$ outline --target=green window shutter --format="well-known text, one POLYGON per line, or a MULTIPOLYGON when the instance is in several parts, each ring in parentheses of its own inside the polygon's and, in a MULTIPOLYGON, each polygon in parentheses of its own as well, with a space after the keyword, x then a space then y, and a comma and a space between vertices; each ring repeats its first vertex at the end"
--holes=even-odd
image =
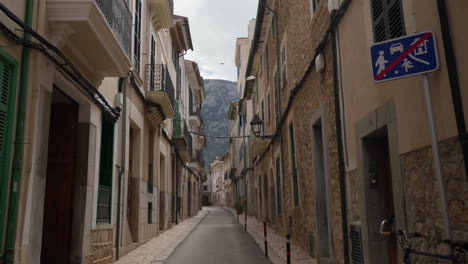
POLYGON ((375 42, 379 42, 403 36, 406 34, 405 29, 404 18, 401 0, 371 0, 371 14, 373 26, 374 38, 375 42))
POLYGON ((9 97, 11 70, 8 66, 0 62, 0 171, 4 173, 3 169, 5 166, 7 161, 5 156, 6 156, 5 150, 6 146, 6 137, 7 121, 9 97))
POLYGON ((101 148, 100 159, 99 178, 98 201, 97 223, 111 223, 111 214, 112 192, 113 169, 114 169, 113 163, 114 143, 114 122, 110 120, 103 114, 102 128, 101 137, 101 148))
POLYGON ((16 65, 15 61, 0 49, 0 256, 3 256, 3 238, 6 214, 6 206, 8 190, 10 163, 10 158, 12 142, 12 134, 13 120, 15 112, 14 104, 16 87, 15 76, 16 78, 16 65))

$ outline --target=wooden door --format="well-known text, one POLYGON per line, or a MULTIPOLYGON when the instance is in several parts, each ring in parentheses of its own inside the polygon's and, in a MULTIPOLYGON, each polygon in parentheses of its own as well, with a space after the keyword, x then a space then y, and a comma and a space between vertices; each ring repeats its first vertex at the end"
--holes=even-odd
POLYGON ((74 190, 73 185, 75 174, 76 150, 78 119, 78 105, 74 104, 52 104, 51 109, 48 153, 45 200, 41 258, 41 264, 61 264, 70 263, 70 248, 72 237, 73 197, 74 190))
MULTIPOLYGON (((389 219, 393 229, 395 229, 395 212, 393 194, 392 181, 390 159, 389 154, 388 139, 386 136, 381 142, 381 150, 382 154, 381 158, 378 163, 378 174, 383 176, 385 192, 384 190, 384 201, 385 215, 385 219, 389 219)), ((389 263, 394 264, 398 263, 397 242, 396 238, 393 236, 389 236, 391 237, 387 237, 387 247, 389 259, 389 263)))

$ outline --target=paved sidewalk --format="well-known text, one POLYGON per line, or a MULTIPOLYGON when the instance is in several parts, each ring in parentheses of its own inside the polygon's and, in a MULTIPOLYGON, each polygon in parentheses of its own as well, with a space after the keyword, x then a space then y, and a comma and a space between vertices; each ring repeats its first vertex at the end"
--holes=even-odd
MULTIPOLYGON (((283 236, 277 233, 272 229, 268 228, 267 231, 268 251, 270 260, 275 264, 282 264, 286 263, 286 238, 283 236)), ((264 242, 263 223, 258 221, 255 217, 248 216, 247 221, 247 230, 252 237, 253 237, 263 252, 264 252, 264 242)), ((291 264, 307 264, 316 263, 316 261, 309 256, 307 252, 291 244, 291 264)), ((239 217, 240 224, 244 227, 245 225, 245 212, 241 215, 239 217)), ((224 208, 232 212, 235 217, 237 217, 237 212, 232 208, 224 208)))
POLYGON ((160 264, 165 262, 166 260, 179 245, 201 221, 206 216, 207 212, 206 210, 202 210, 196 216, 186 220, 166 231, 159 236, 151 240, 127 254, 114 264, 160 264))

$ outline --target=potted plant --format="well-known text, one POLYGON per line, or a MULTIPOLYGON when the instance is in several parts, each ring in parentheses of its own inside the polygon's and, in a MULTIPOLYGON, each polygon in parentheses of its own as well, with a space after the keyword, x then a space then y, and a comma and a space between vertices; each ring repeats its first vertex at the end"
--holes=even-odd
POLYGON ((243 207, 241 203, 240 202, 236 202, 234 206, 235 210, 236 208, 237 214, 242 214, 243 212, 243 207))

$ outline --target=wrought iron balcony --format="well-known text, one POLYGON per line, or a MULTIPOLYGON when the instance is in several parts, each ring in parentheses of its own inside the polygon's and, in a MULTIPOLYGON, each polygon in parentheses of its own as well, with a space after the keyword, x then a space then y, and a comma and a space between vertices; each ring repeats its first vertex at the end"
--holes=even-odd
POLYGON ((126 75, 131 67, 132 21, 132 16, 125 0, 47 0, 45 6, 46 19, 50 25, 50 31, 48 34, 53 43, 63 50, 64 54, 75 64, 81 69, 87 72, 87 77, 91 83, 97 87, 101 85, 102 80, 106 77, 122 77, 126 75))
POLYGON ((173 137, 176 138, 184 138, 188 144, 188 136, 189 138, 188 128, 187 124, 185 120, 180 118, 174 118, 173 121, 173 137))
POLYGON ((173 139, 174 145, 179 152, 184 162, 189 162, 191 159, 191 153, 192 141, 191 137, 189 133, 188 126, 186 120, 180 118, 176 118, 174 119, 173 120, 173 139))
POLYGON ((126 2, 125 0, 94 0, 103 14, 107 21, 109 25, 112 29, 115 35, 122 47, 125 51, 128 57, 131 57, 132 23, 132 17, 126 2))
POLYGON ((170 102, 174 109, 175 96, 174 98, 174 88, 168 69, 167 65, 161 64, 146 64, 145 84, 147 91, 162 91, 166 92, 170 102))

